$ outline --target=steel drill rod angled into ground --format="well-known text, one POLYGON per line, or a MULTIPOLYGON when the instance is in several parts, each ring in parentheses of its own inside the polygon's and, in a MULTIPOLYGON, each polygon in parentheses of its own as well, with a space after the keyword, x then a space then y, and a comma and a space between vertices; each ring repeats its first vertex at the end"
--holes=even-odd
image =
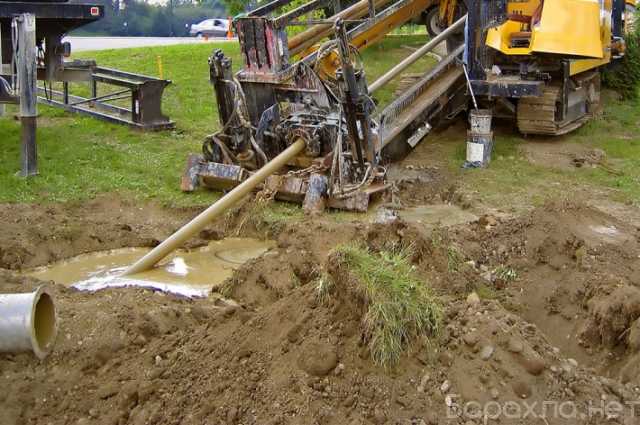
POLYGON ((369 86, 369 93, 371 94, 382 87, 419 59, 439 45, 443 41, 464 27, 467 15, 466 14, 448 28, 424 45, 403 60, 369 86))
POLYGON ((250 192, 257 186, 282 167, 305 148, 305 141, 299 138, 298 140, 243 182, 213 204, 148 253, 125 271, 124 276, 142 272, 152 267, 174 250, 178 248, 186 241, 205 227, 214 219, 221 215, 250 192))

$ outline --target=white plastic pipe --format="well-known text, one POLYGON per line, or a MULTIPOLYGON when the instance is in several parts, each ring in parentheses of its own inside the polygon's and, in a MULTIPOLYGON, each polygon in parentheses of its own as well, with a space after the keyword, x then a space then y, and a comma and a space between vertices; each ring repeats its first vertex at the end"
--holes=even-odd
POLYGON ((0 294, 0 352, 6 352, 15 353, 29 351, 33 351, 36 356, 41 359, 45 358, 52 348, 57 332, 57 320, 54 300, 48 289, 44 286, 40 286, 36 291, 29 293, 7 294, 0 294))

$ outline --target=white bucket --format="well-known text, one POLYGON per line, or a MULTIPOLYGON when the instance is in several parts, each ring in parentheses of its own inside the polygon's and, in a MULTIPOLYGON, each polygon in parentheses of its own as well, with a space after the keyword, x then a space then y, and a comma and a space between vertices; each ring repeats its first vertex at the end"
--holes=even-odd
POLYGON ((52 348, 57 332, 57 319, 55 305, 52 295, 45 286, 41 286, 35 291, 30 293, 8 294, 0 294, 0 352, 8 352, 13 353, 29 351, 33 351, 36 356, 41 359, 45 358, 52 348))
POLYGON ((474 134, 469 130, 467 143, 466 162, 469 164, 474 164, 474 166, 485 167, 490 163, 493 146, 493 135, 491 132, 486 134, 474 134))
POLYGON ((470 126, 470 131, 474 134, 487 134, 491 132, 491 128, 492 116, 491 110, 485 109, 470 110, 469 118, 470 126))

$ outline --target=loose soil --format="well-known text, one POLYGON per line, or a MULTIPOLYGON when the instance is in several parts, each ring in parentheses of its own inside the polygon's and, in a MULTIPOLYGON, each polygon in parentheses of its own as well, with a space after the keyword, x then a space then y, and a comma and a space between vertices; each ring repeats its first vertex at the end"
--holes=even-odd
MULTIPOLYGON (((42 362, 27 354, 0 355, 0 384, 9 391, 0 392, 0 424, 485 424, 473 407, 456 416, 455 407, 466 402, 537 403, 539 416, 542 402, 575 402, 575 415, 562 421, 549 415, 538 422, 502 417, 500 423, 601 423, 606 419, 589 411, 589 403, 637 401, 640 390, 640 248, 637 222, 580 202, 551 202, 517 218, 476 213, 479 218, 445 227, 427 227, 392 217, 384 223, 336 222, 319 217, 273 226, 257 223, 243 226, 242 236, 270 236, 278 246, 241 267, 223 285, 222 292, 203 299, 187 299, 143 289, 108 289, 89 294, 52 283, 60 318, 60 330, 53 353, 42 362), (328 259, 334 246, 355 240, 375 251, 393 246, 411 246, 416 273, 433 287, 445 307, 444 329, 436 339, 415 341, 397 365, 384 368, 373 364, 363 339, 361 322, 365 308, 342 282, 328 259), (318 296, 317 285, 321 275, 334 273, 335 286, 325 299, 318 296)), ((16 271, 92 250, 155 244, 195 214, 195 210, 170 210, 151 205, 135 205, 113 198, 102 198, 86 205, 2 206, 1 266, 0 285, 1 293, 29 291, 43 283, 16 271)), ((460 204, 460 197, 441 184, 421 192, 423 168, 400 194, 409 205, 427 198, 440 205, 447 196, 460 204)), ((191 243, 195 247, 228 234, 229 217, 214 224, 191 243)), ((627 408, 616 423, 636 423, 627 408)), ((241 208, 230 221, 243 222, 241 208)))

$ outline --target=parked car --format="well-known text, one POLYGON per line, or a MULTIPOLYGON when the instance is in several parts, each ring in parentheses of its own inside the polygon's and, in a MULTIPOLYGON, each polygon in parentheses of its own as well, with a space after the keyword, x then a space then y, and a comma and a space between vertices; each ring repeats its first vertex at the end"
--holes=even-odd
POLYGON ((198 37, 208 36, 209 37, 223 37, 227 35, 229 24, 229 19, 222 19, 214 18, 212 19, 207 19, 200 22, 191 26, 190 31, 190 35, 198 37))

